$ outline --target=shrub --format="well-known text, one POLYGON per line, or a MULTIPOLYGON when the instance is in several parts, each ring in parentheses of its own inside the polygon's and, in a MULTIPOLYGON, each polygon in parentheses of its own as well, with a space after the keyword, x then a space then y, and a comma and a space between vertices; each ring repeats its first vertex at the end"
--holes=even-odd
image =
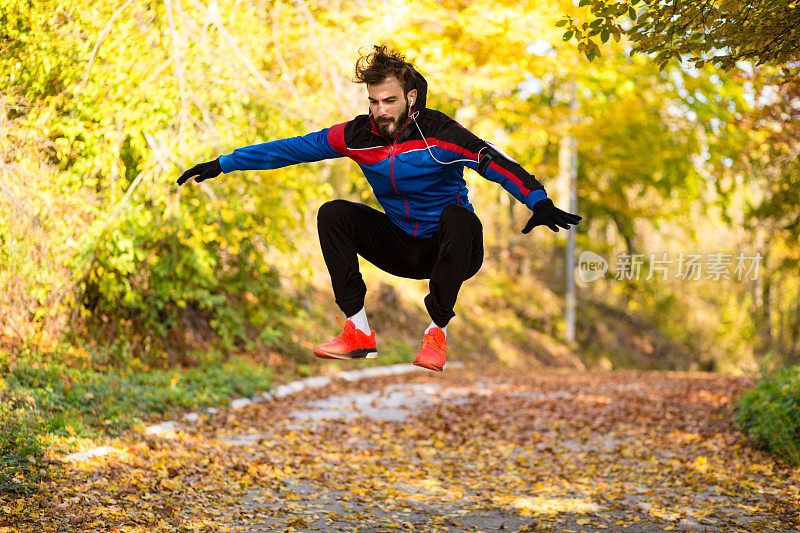
MULTIPOLYGON (((121 347, 119 360, 111 362, 124 366, 133 351, 126 343, 139 336, 146 337, 144 345, 155 344, 154 350, 137 350, 147 366, 165 366, 158 353, 171 341, 174 352, 184 353, 188 339, 197 339, 196 332, 213 332, 221 349, 232 353, 239 347, 253 348, 256 342, 274 343, 279 335, 277 325, 293 304, 282 293, 277 273, 266 261, 264 255, 251 240, 237 233, 238 225, 248 226, 250 218, 232 212, 230 222, 223 221, 208 209, 204 210, 188 205, 186 214, 171 219, 160 219, 151 211, 133 208, 122 213, 117 221, 106 226, 99 225, 86 235, 80 254, 75 259, 75 271, 84 273, 78 282, 82 292, 82 308, 90 323, 110 330, 91 331, 91 337, 111 336, 121 347)), ((170 360, 168 366, 191 363, 185 360, 170 360)))
POLYGON ((31 490, 32 484, 47 474, 47 469, 42 462, 44 451, 44 446, 40 439, 40 435, 43 424, 39 411, 26 402, 2 398, 0 405, 0 492, 25 492, 31 490))
POLYGON ((800 465, 800 365, 783 369, 772 377, 765 378, 744 394, 738 403, 736 418, 737 422, 764 447, 792 465, 800 465))
POLYGON ((28 427, 30 436, 36 433, 67 436, 73 433, 87 437, 96 436, 101 429, 110 434, 116 434, 138 419, 172 410, 213 405, 235 396, 252 396, 255 392, 268 390, 271 386, 272 369, 238 358, 232 358, 222 364, 207 364, 188 369, 160 370, 132 373, 108 370, 83 370, 59 364, 14 367, 6 378, 9 389, 18 397, 30 398, 29 404, 19 406, 34 414, 25 427, 21 411, 17 415, 20 420, 19 428, 28 427))

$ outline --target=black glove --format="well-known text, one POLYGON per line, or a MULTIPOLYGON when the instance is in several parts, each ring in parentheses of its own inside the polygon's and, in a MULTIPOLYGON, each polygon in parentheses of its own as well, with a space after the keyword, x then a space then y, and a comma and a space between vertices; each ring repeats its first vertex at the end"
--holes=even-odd
POLYGON ((199 183, 205 180, 217 177, 222 171, 218 157, 215 160, 198 164, 186 171, 178 178, 177 182, 178 186, 182 185, 193 176, 197 176, 194 181, 199 183))
POLYGON ((553 232, 559 232, 558 226, 568 230, 570 229, 570 224, 576 225, 583 217, 574 214, 568 213, 554 206, 552 199, 546 198, 535 203, 533 207, 533 214, 522 231, 523 234, 527 234, 535 227, 539 225, 547 225, 553 232))

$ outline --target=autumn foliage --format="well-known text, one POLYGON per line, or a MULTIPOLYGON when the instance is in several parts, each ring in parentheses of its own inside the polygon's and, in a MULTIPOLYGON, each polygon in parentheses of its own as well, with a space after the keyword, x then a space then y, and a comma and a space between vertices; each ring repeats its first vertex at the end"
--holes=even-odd
MULTIPOLYGON (((335 196, 377 205, 356 165, 342 159, 266 172, 240 172, 181 189, 174 182, 183 170, 243 146, 319 130, 367 111, 364 87, 351 83, 357 53, 383 41, 403 52, 429 80, 429 104, 501 148, 539 178, 558 206, 569 209, 563 139, 575 138, 577 147, 577 253, 590 250, 610 260, 610 271, 600 280, 578 283, 576 342, 564 343, 565 233, 519 234, 530 213, 497 186, 468 171, 465 175, 476 211, 484 222, 487 263, 459 300, 453 344, 464 359, 580 369, 640 368, 765 374, 800 361, 798 95, 797 83, 774 84, 783 75, 777 61, 793 58, 774 16, 738 29, 725 18, 716 33, 697 36, 697 21, 669 39, 647 33, 668 18, 663 2, 648 2, 648 10, 627 3, 554 1, 533 3, 390 0, 375 11, 355 2, 212 1, 0 0, 0 401, 0 448, 7 457, 4 481, 48 475, 42 461, 53 435, 66 449, 103 432, 124 431, 140 417, 162 410, 217 403, 226 395, 253 391, 269 381, 273 370, 299 376, 315 370, 306 345, 329 335, 335 311, 313 229, 317 206, 335 196), (697 252, 703 257, 763 257, 755 277, 646 277, 658 258, 697 252), (615 276, 614 255, 639 258, 642 277, 615 276), (716 62, 703 59, 727 37, 731 55, 716 62), (603 15, 601 22, 578 22, 576 9, 603 15), (635 16, 638 25, 628 32, 618 18, 635 16), (699 53, 692 65, 667 59, 699 53), (774 54, 759 66, 757 51, 774 54), (651 55, 628 54, 632 45, 651 55)), ((427 318, 418 293, 422 288, 373 274, 371 314, 384 328, 388 354, 403 360, 427 318)), ((740 12, 752 4, 738 2, 674 3, 679 18, 740 12)), ((780 386, 794 387, 796 376, 790 372, 780 386)), ((680 462, 681 473, 695 468, 680 462)))

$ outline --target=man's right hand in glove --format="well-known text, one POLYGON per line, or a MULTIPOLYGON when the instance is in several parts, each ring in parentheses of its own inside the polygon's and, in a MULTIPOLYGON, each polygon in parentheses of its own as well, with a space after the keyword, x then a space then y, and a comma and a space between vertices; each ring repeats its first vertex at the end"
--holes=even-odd
POLYGON ((177 183, 179 186, 184 184, 186 181, 195 176, 194 181, 199 183, 205 180, 217 177, 222 171, 219 160, 218 158, 212 161, 198 164, 186 171, 178 178, 177 183))

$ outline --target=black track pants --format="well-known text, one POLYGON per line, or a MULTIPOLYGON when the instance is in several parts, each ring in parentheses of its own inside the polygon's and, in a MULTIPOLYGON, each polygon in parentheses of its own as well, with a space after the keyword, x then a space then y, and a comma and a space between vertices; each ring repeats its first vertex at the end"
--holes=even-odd
POLYGON ((425 298, 425 305, 434 323, 443 328, 454 315, 453 308, 462 283, 476 274, 483 263, 483 243, 482 224, 475 213, 457 203, 446 207, 441 214, 437 233, 429 238, 414 238, 393 224, 387 215, 368 206, 343 200, 333 200, 322 205, 318 213, 318 229, 322 251, 330 276, 337 304, 348 317, 358 312, 364 305, 366 287, 359 270, 357 254, 384 271, 400 277, 415 279, 430 279, 429 286, 430 292, 425 298))

